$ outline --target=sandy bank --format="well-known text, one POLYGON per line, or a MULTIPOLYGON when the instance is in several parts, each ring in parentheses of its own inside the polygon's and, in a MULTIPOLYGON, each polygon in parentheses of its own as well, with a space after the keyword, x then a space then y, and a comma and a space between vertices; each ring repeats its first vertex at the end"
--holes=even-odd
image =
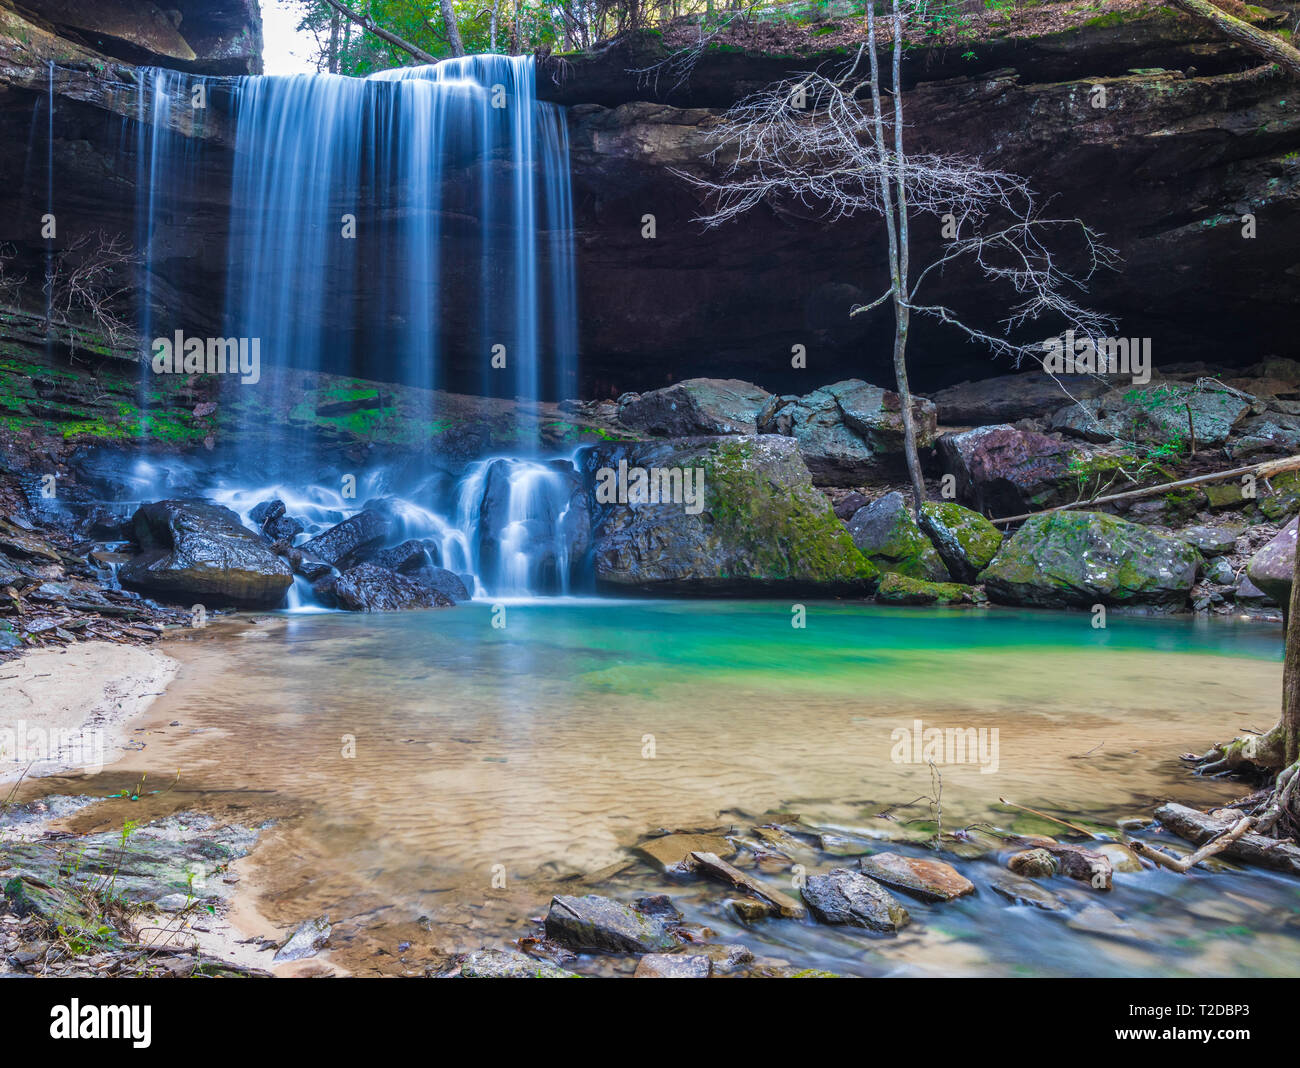
POLYGON ((91 642, 38 650, 0 666, 0 782, 73 770, 97 771, 118 758, 128 738, 127 723, 161 695, 178 670, 179 662, 155 649, 102 642, 91 642))

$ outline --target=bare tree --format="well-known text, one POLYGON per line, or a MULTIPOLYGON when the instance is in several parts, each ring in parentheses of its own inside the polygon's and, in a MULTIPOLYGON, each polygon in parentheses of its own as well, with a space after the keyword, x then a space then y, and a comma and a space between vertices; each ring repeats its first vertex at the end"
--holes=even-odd
POLYGON ((47 333, 61 329, 67 330, 70 349, 74 348, 85 333, 93 331, 101 335, 110 347, 120 347, 132 333, 125 299, 130 289, 129 269, 139 259, 123 237, 100 232, 79 235, 50 257, 42 288, 46 301, 45 329, 47 333))
POLYGON ((1109 317, 1086 308, 1076 296, 1099 269, 1113 267, 1116 256, 1082 220, 1045 216, 1026 180, 963 157, 906 153, 901 69, 905 0, 892 0, 893 51, 890 85, 882 85, 872 5, 867 6, 868 41, 850 67, 831 78, 817 71, 775 83, 735 105, 717 129, 712 161, 728 160, 716 180, 677 172, 709 195, 714 209, 700 218, 710 228, 731 221, 763 202, 795 200, 833 222, 868 214, 882 217, 886 228, 889 288, 875 300, 850 310, 856 317, 889 302, 894 312, 893 366, 902 410, 905 455, 916 511, 925 499, 906 364, 906 351, 913 312, 948 324, 994 354, 1018 364, 1026 357, 1043 360, 1041 333, 1024 341, 1029 325, 1046 319, 1085 337, 1105 337, 1115 325, 1109 317), (949 305, 921 294, 950 267, 972 265, 983 277, 1010 292, 1009 311, 999 323, 974 326, 949 305), (913 223, 921 215, 939 222, 946 242, 937 258, 912 277, 913 223), (1072 274, 1053 245, 1072 234, 1083 267, 1072 274), (870 53, 867 73, 860 73, 864 50, 870 53), (891 93, 893 106, 886 108, 882 95, 891 93))

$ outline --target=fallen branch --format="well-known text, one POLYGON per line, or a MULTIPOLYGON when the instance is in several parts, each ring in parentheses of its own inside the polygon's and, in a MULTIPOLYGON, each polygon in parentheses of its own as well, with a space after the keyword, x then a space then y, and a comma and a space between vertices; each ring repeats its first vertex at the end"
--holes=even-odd
POLYGON ((1201 862, 1227 849, 1255 826, 1255 816, 1246 816, 1225 833, 1213 839, 1190 854, 1180 859, 1173 858, 1140 841, 1131 842, 1134 852, 1153 860, 1165 868, 1184 874, 1201 862))
POLYGON ((1209 23, 1231 40, 1277 64, 1293 76, 1300 76, 1300 51, 1278 37, 1231 15, 1207 0, 1169 0, 1172 6, 1198 19, 1209 23))
MULTIPOLYGON (((1220 850, 1229 856, 1240 861, 1295 875, 1300 875, 1300 847, 1291 842, 1265 837, 1247 828, 1241 830, 1234 839, 1227 836, 1237 830, 1239 824, 1175 803, 1168 803, 1155 810, 1156 819, 1170 832, 1199 846, 1221 843, 1220 850)), ((1155 859, 1154 852, 1145 849, 1142 854, 1155 859)))
POLYGON ((1039 511, 1009 517, 995 518, 990 521, 996 526, 1020 522, 1038 516, 1068 510, 1157 494, 1176 489, 1238 477, 1249 474, 1259 479, 1266 479, 1280 473, 1300 469, 1300 455, 1193 477, 1176 481, 1061 505, 1039 511))

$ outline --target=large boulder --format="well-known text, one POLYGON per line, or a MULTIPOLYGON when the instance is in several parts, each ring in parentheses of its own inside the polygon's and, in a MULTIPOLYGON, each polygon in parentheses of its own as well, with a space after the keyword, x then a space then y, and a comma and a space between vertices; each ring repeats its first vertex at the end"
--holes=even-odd
POLYGON ((1247 576, 1252 583, 1280 605, 1289 606, 1293 576, 1297 539, 1297 519, 1293 518, 1276 536, 1262 547, 1250 560, 1247 567, 1247 576))
POLYGON ((814 488, 795 440, 779 436, 740 437, 599 445, 584 453, 583 464, 591 488, 593 569, 597 585, 605 589, 711 594, 757 594, 800 589, 821 592, 870 592, 879 576, 876 568, 860 554, 826 498, 814 488), (598 489, 602 475, 638 470, 701 472, 703 497, 694 504, 639 501, 602 502, 598 489))
MULTIPOLYGON (((901 458, 903 443, 901 402, 898 394, 859 380, 847 380, 820 388, 802 397, 773 397, 758 417, 759 433, 792 436, 796 439, 808 467, 818 485, 859 486, 885 457, 901 458)), ((914 397, 913 412, 919 448, 933 443, 937 425, 934 405, 929 400, 914 397)))
POLYGON ((976 577, 995 557, 1003 540, 1002 531, 983 516, 952 501, 932 502, 923 503, 920 510, 919 523, 938 552, 952 577, 960 583, 973 583, 976 577))
POLYGON ((1090 398, 1106 391, 1106 385, 1095 377, 1084 375, 1052 375, 1037 371, 963 382, 939 391, 931 395, 940 419, 947 426, 983 426, 1051 415, 1062 407, 1068 396, 1090 398))
POLYGON ((1100 396, 1079 398, 1078 402, 1064 406, 1051 418, 1051 429, 1094 442, 1123 441, 1158 445, 1177 440, 1189 440, 1194 432, 1197 448, 1222 446, 1233 431, 1251 411, 1253 399, 1236 391, 1212 385, 1200 388, 1169 381, 1140 388, 1110 390, 1100 396))
POLYGON ((117 576, 123 585, 155 597, 175 602, 255 608, 276 607, 294 580, 290 566, 273 552, 263 539, 244 527, 234 511, 201 499, 180 499, 143 504, 134 515, 132 529, 141 553, 121 567, 117 576))
POLYGON ((1201 557, 1189 543, 1104 513, 1067 511, 1032 517, 1004 544, 997 556, 980 577, 990 598, 1000 603, 1044 607, 1108 605, 1117 606, 1147 606, 1175 610, 1185 606, 1201 557))
POLYGON ((891 572, 910 578, 939 583, 949 583, 950 576, 938 551, 922 531, 902 494, 896 491, 887 494, 858 510, 849 521, 848 530, 855 546, 882 572, 891 572))
POLYGON ((328 530, 310 539, 300 547, 305 555, 344 570, 361 561, 368 553, 384 543, 389 537, 394 525, 391 511, 381 502, 367 502, 361 511, 337 524, 328 530))
POLYGON ((756 417, 770 397, 766 391, 750 383, 735 379, 696 378, 683 381, 668 387, 628 397, 619 407, 619 419, 626 427, 656 436, 671 437, 710 435, 756 434, 756 417))
POLYGON ((995 517, 1019 515, 1075 500, 1080 490, 1080 465, 1089 458, 1084 449, 1046 435, 1005 425, 992 425, 958 433, 946 433, 936 441, 943 471, 955 477, 958 500, 976 510, 995 517))
POLYGON ((332 583, 332 591, 340 607, 352 611, 374 612, 443 607, 453 604, 452 599, 440 593, 434 588, 415 579, 371 564, 362 564, 343 573, 332 583))
POLYGON ((408 539, 395 546, 387 547, 370 553, 365 562, 399 574, 429 587, 455 603, 471 599, 471 594, 464 580, 455 573, 438 565, 441 555, 439 543, 430 539, 408 539))

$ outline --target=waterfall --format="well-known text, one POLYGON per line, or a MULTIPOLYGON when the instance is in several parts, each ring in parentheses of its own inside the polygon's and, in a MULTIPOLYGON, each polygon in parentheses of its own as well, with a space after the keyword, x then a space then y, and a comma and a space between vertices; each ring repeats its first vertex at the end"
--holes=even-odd
MULTIPOLYGON (((252 76, 208 82, 232 123, 233 155, 222 331, 225 338, 257 340, 263 374, 257 388, 269 411, 284 413, 300 400, 285 370, 342 373, 436 390, 452 388, 527 402, 576 395, 576 290, 567 129, 562 110, 537 99, 532 58, 485 55, 377 73, 362 79, 331 75, 252 76)), ((462 574, 478 597, 568 592, 574 565, 576 472, 571 462, 537 458, 536 405, 520 404, 516 435, 522 455, 472 463, 452 491, 426 486, 384 487, 383 495, 395 498, 401 538, 425 540, 431 564, 462 574)), ((166 202, 194 180, 192 160, 174 147, 177 107, 189 108, 187 75, 151 70, 141 92, 138 141, 140 242, 151 260, 140 288, 142 336, 168 336, 185 327, 154 314, 154 279, 166 202)), ((278 496, 308 524, 300 542, 361 507, 331 490, 286 484, 283 472, 321 471, 329 459, 314 456, 305 428, 295 434, 285 422, 270 429, 271 455, 257 458, 280 471, 274 483, 222 478, 212 494, 246 518, 259 501, 278 496)), ((290 595, 291 607, 308 608, 311 588, 299 581, 290 595)), ((376 486, 384 480, 372 471, 362 478, 376 486)))
MULTIPOLYGON (((431 65, 386 71, 361 79, 330 75, 240 77, 234 88, 235 145, 226 303, 227 335, 259 339, 264 366, 307 370, 368 369, 370 376, 436 390, 450 385, 449 367, 479 369, 471 382, 463 372, 455 380, 484 395, 536 399, 572 386, 576 341, 567 133, 559 110, 536 99, 532 57, 472 56, 431 65)), ((521 426, 522 440, 536 437, 521 426)))

